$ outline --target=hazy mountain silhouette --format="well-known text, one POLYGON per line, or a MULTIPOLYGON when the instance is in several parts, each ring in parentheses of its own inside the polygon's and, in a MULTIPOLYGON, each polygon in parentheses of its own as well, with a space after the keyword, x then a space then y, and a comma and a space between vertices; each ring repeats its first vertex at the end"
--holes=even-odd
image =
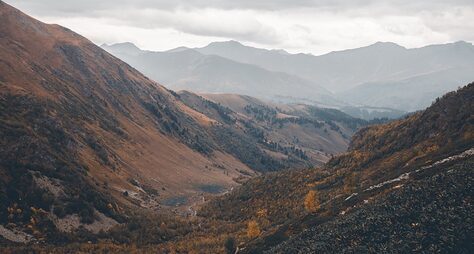
POLYGON ((182 47, 164 52, 137 51, 137 48, 129 43, 122 43, 113 45, 101 45, 106 50, 137 68, 149 77, 165 84, 170 88, 176 90, 187 89, 195 92, 218 93, 234 93, 270 99, 283 95, 298 98, 310 99, 329 104, 340 104, 330 92, 313 82, 287 73, 271 71, 255 65, 237 62, 217 55, 205 55, 195 50, 182 47))
POLYGON ((474 48, 472 44, 463 41, 440 45, 432 45, 420 48, 408 49, 391 42, 380 42, 364 47, 333 52, 318 56, 306 54, 282 54, 277 51, 261 49, 246 46, 234 41, 212 43, 205 47, 196 49, 199 52, 210 55, 217 55, 241 62, 254 64, 275 71, 280 71, 296 75, 310 80, 317 81, 331 91, 338 91, 345 90, 370 81, 381 80, 389 80, 406 78, 423 73, 428 73, 463 66, 473 65, 474 61, 474 48))
POLYGON ((221 92, 239 93, 263 98, 288 97, 293 101, 313 100, 314 103, 323 102, 335 106, 348 105, 340 101, 345 101, 353 105, 379 107, 389 107, 406 111, 419 110, 429 105, 437 97, 467 82, 474 80, 474 45, 463 41, 439 45, 432 45, 420 48, 408 49, 391 42, 379 42, 365 47, 333 52, 318 56, 307 54, 290 54, 283 50, 269 50, 246 46, 236 41, 214 42, 205 47, 192 49, 181 47, 164 52, 137 51, 136 47, 129 44, 104 45, 105 49, 126 61, 156 80, 167 83, 172 89, 188 89, 200 92, 221 92), (322 87, 337 94, 339 101, 322 87))

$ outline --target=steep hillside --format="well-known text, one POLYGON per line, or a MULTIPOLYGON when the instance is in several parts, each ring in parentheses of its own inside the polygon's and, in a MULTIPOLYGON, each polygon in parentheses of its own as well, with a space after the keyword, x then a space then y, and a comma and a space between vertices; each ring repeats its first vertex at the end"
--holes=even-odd
POLYGON ((111 45, 101 45, 104 49, 130 64, 151 78, 167 85, 169 89, 178 90, 184 89, 195 92, 212 93, 234 93, 269 99, 283 95, 299 98, 313 99, 326 104, 341 104, 331 93, 318 84, 296 76, 285 73, 271 71, 252 64, 237 62, 220 56, 202 54, 195 50, 184 48, 162 52, 143 51, 127 43, 111 45))
MULTIPOLYGON (((452 248, 462 250, 471 229, 459 225, 461 220, 472 220, 472 215, 464 213, 470 209, 471 190, 469 179, 473 177, 471 169, 474 143, 474 84, 470 84, 456 92, 449 93, 437 101, 425 111, 414 114, 404 119, 385 124, 368 127, 357 132, 353 138, 348 153, 332 158, 322 169, 309 169, 297 171, 280 172, 252 179, 232 192, 205 205, 200 211, 200 215, 233 222, 255 221, 258 225, 261 233, 247 244, 245 252, 261 252, 293 237, 306 229, 311 230, 274 250, 283 253, 292 253, 299 249, 311 251, 327 251, 332 249, 330 245, 321 242, 326 236, 324 232, 335 237, 332 241, 337 244, 341 243, 354 242, 354 249, 342 244, 339 250, 355 251, 357 246, 362 247, 374 246, 369 251, 381 250, 385 246, 397 246, 395 242, 389 242, 390 236, 385 234, 377 245, 364 242, 360 232, 367 232, 368 236, 378 237, 373 228, 386 220, 394 220, 398 216, 409 215, 418 218, 432 217, 434 231, 428 233, 442 237, 451 237, 452 240, 443 244, 437 244, 421 235, 417 235, 416 244, 404 248, 418 248, 420 242, 425 241, 429 244, 434 244, 433 250, 452 248), (447 226, 461 229, 457 235, 441 230, 447 226), (419 202, 419 209, 427 209, 424 213, 412 209, 412 205, 419 202), (443 218, 440 214, 445 208, 450 210, 449 217, 443 218), (407 211, 386 210, 392 205, 407 211), (437 199, 420 202, 424 197, 428 198, 438 195, 437 199), (440 209, 439 201, 449 207, 440 209), (464 179, 454 186, 448 183, 464 179), (451 175, 444 173, 452 169, 455 173, 451 175), (349 222, 356 222, 360 226, 356 227, 349 222), (351 215, 345 220, 347 213, 351 215)), ((402 232, 407 235, 398 239, 407 239, 414 231, 397 231, 400 229, 389 229, 396 234, 402 232)), ((399 221, 397 225, 407 230, 407 221, 399 221)), ((422 230, 428 230, 424 225, 422 230)))
MULTIPOLYGON (((247 143, 255 143, 259 145, 259 150, 276 158, 285 158, 288 168, 298 169, 314 165, 320 165, 328 160, 333 155, 346 150, 350 136, 359 128, 368 124, 369 122, 353 118, 339 111, 330 109, 323 109, 305 105, 281 105, 264 102, 253 97, 230 94, 203 94, 202 97, 182 90, 179 94, 181 99, 190 107, 222 124, 214 128, 224 128, 232 131, 233 135, 240 138, 238 140, 252 139, 256 141, 247 143)), ((246 150, 245 146, 234 144, 237 140, 230 144, 224 144, 222 149, 233 147, 246 150)), ((258 158, 260 153, 255 152, 250 157, 258 158)), ((268 169, 272 168, 271 163, 265 163, 268 169)), ((218 138, 218 140, 233 140, 228 138, 218 138)))
POLYGON ((394 190, 385 197, 381 198, 371 199, 367 205, 361 205, 360 209, 343 215, 339 218, 314 227, 264 253, 367 253, 398 252, 406 253, 423 251, 449 253, 469 253, 473 251, 472 234, 474 230, 472 222, 472 191, 474 159, 470 160, 439 168, 437 171, 427 176, 417 175, 415 181, 408 182, 394 190))
POLYGON ((241 155, 234 151, 225 152, 211 127, 214 120, 186 106, 176 95, 82 37, 63 27, 45 24, 31 18, 0 1, 0 134, 0 233, 4 236, 17 231, 25 232, 34 239, 57 239, 60 235, 50 236, 58 231, 71 232, 83 226, 89 231, 96 232, 106 230, 123 221, 128 211, 138 208, 159 211, 203 199, 204 195, 223 191, 237 185, 241 180, 257 174, 255 170, 265 170, 264 164, 258 168, 241 159, 241 155))

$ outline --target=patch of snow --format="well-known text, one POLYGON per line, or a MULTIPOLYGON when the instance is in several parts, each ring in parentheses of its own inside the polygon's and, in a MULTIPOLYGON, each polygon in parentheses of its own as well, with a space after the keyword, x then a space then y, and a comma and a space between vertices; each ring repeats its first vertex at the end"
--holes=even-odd
MULTIPOLYGON (((444 159, 438 161, 430 165, 421 167, 413 172, 417 172, 439 165, 452 161, 468 157, 474 155, 474 148, 471 148, 458 155, 451 156, 444 159)), ((363 191, 369 191, 375 189, 377 189, 391 183, 398 182, 403 180, 407 180, 412 172, 408 172, 403 174, 396 178, 380 183, 375 185, 373 185, 363 191)), ((393 188, 399 188, 404 185, 398 185, 393 188)))
POLYGON ((386 185, 389 184, 400 181, 408 179, 411 172, 406 172, 408 173, 405 173, 396 178, 390 180, 374 185, 373 185, 363 191, 369 191, 375 189, 377 189, 386 185))
POLYGON ((344 200, 347 201, 354 197, 358 195, 358 193, 353 193, 344 200))
POLYGON ((430 165, 421 167, 421 168, 415 171, 416 172, 430 168, 436 166, 452 161, 468 157, 474 155, 474 148, 470 148, 472 149, 469 149, 460 154, 448 157, 444 159, 438 161, 430 165))

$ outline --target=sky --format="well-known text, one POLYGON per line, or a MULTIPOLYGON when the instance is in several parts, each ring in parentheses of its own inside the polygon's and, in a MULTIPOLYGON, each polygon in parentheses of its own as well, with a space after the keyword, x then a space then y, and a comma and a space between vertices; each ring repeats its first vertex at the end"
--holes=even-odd
POLYGON ((59 24, 74 30, 97 44, 108 43, 131 42, 143 49, 161 51, 183 46, 190 47, 201 47, 215 41, 237 40, 247 45, 270 49, 284 49, 292 53, 309 53, 318 55, 333 51, 366 46, 379 41, 390 41, 409 48, 459 41, 474 42, 474 0, 468 0, 310 0, 179 0, 4 0, 8 3, 43 22, 59 24))

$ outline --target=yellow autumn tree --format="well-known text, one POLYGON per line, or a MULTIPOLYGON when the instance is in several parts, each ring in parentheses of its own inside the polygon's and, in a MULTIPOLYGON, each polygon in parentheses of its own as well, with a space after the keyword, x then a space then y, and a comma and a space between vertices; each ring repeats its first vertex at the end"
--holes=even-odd
POLYGON ((250 238, 254 238, 260 235, 261 231, 260 232, 260 228, 258 224, 255 220, 252 220, 248 222, 247 229, 247 236, 250 238))
POLYGON ((310 190, 305 197, 304 204, 306 210, 310 212, 316 212, 318 209, 319 211, 320 205, 319 198, 316 191, 312 190, 310 190))
POLYGON ((256 213, 257 217, 260 218, 266 218, 268 213, 268 210, 266 209, 259 209, 256 213))

